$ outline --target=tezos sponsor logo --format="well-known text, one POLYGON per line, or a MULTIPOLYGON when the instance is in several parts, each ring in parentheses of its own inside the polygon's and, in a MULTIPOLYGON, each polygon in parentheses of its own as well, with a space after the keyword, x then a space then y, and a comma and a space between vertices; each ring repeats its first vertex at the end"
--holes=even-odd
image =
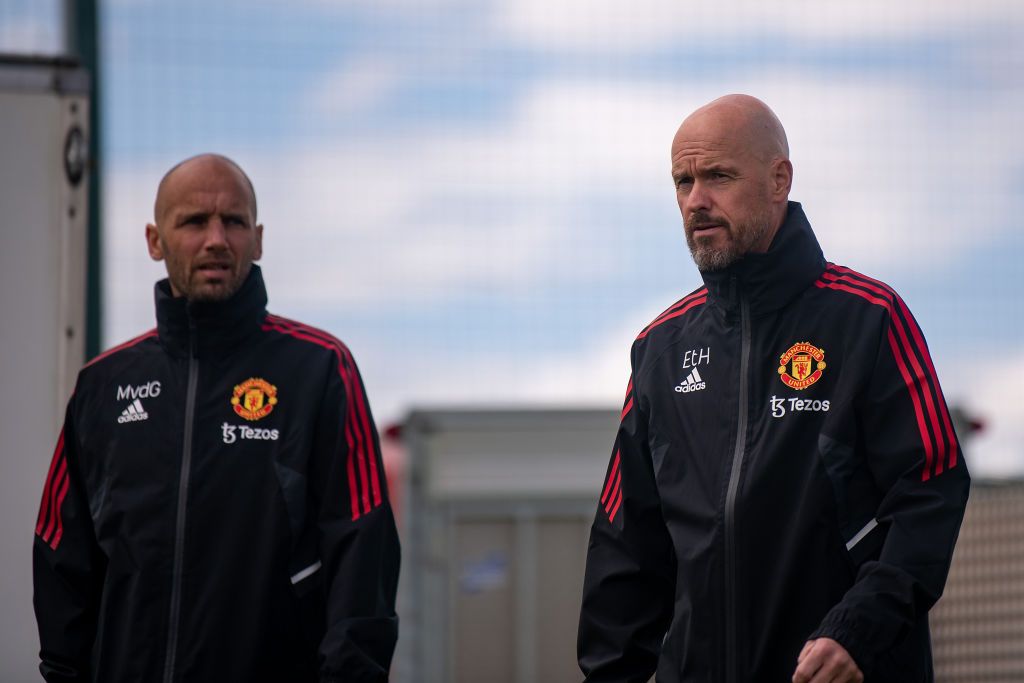
POLYGON ((221 427, 222 431, 222 439, 225 444, 231 444, 236 442, 240 438, 243 440, 254 440, 277 441, 279 438, 279 429, 273 429, 255 428, 244 425, 234 425, 224 422, 221 427))
POLYGON ((826 399, 825 400, 778 397, 774 395, 770 398, 772 418, 782 418, 789 412, 828 412, 830 408, 830 401, 826 399))

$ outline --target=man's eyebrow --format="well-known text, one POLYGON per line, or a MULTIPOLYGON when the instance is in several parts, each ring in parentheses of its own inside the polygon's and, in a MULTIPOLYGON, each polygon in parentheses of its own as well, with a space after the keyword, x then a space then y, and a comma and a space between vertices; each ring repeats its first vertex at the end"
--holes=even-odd
POLYGON ((731 173, 735 172, 735 168, 727 163, 721 162, 714 162, 700 169, 700 172, 706 173, 721 172, 731 173))
POLYGON ((199 219, 204 221, 211 215, 207 212, 203 211, 189 211, 181 214, 175 224, 184 224, 199 219))

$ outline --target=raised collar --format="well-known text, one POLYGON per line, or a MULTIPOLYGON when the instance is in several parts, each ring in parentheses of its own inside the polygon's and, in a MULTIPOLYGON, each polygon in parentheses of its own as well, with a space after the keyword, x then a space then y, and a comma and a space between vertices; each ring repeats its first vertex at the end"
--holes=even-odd
POLYGON ((174 355, 187 356, 191 352, 198 357, 229 352, 250 335, 258 331, 266 313, 267 295, 260 267, 253 265, 248 276, 238 291, 227 300, 216 302, 193 302, 181 297, 173 297, 167 278, 155 283, 155 299, 158 331, 160 340, 167 350, 174 355))
POLYGON ((786 218, 776 234, 767 252, 747 255, 723 270, 701 273, 708 290, 710 301, 730 313, 738 310, 741 293, 746 299, 753 315, 768 313, 780 309, 818 278, 824 270, 826 263, 820 247, 800 204, 791 201, 788 205, 786 218))

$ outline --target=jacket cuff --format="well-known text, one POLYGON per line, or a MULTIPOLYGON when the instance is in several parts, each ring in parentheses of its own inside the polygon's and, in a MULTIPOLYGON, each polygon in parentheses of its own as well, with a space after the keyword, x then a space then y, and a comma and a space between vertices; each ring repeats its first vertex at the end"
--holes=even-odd
POLYGON ((874 663, 874 659, 870 642, 872 635, 866 625, 855 619, 853 614, 845 610, 835 609, 828 613, 817 629, 807 639, 829 638, 839 643, 851 656, 864 675, 868 675, 874 663))

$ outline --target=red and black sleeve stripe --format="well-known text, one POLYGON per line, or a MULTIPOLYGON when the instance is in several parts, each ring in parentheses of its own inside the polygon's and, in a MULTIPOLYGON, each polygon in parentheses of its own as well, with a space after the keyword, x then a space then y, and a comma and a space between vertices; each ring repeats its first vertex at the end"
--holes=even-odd
POLYGON ((706 287, 702 287, 674 304, 663 312, 642 331, 637 337, 637 339, 643 339, 655 328, 669 320, 683 315, 693 308, 707 302, 708 291, 706 287))
POLYGON ((344 434, 347 445, 346 468, 352 517, 355 521, 383 503, 381 474, 373 438, 373 429, 365 394, 352 354, 342 342, 326 332, 301 323, 274 315, 268 314, 263 325, 264 331, 273 330, 327 348, 336 354, 338 361, 338 369, 345 391, 346 405, 344 423, 344 434))
MULTIPOLYGON (((622 504, 623 499, 621 461, 621 448, 617 448, 603 487, 600 503, 609 518, 609 522, 613 522, 622 504)), ((643 339, 654 329, 667 321, 681 316, 707 301, 708 291, 705 286, 678 301, 660 314, 640 332, 636 339, 643 339)), ((634 407, 634 394, 633 379, 631 375, 627 388, 620 417, 620 422, 626 419, 634 407)))
POLYGON ((921 477, 923 482, 957 465, 957 443, 945 400, 921 330, 903 300, 888 285, 841 266, 830 263, 815 286, 840 291, 858 296, 888 310, 890 324, 887 336, 895 361, 909 393, 925 454, 925 463, 921 477))
MULTIPOLYGON (((608 475, 605 482, 600 502, 612 523, 622 503, 621 474, 621 449, 617 449, 608 475)), ((631 412, 634 402, 633 395, 633 384, 632 377, 630 377, 624 401, 624 406, 621 413, 620 422, 631 412)))
POLYGON ((107 357, 137 344, 147 339, 159 336, 156 327, 142 334, 119 345, 105 351, 88 361, 83 367, 83 369, 90 366, 107 357))
MULTIPOLYGON (((51 462, 44 489, 35 532, 42 540, 54 550, 58 548, 64 532, 62 509, 70 487, 70 479, 66 455, 65 432, 62 428, 51 462)), ((155 336, 159 333, 155 328, 112 348, 98 355, 86 363, 83 368, 88 367, 105 358, 155 336)))
POLYGON ((35 532, 51 549, 56 550, 63 535, 62 506, 70 485, 65 448, 64 429, 59 436, 55 451, 52 458, 43 493, 35 532))

